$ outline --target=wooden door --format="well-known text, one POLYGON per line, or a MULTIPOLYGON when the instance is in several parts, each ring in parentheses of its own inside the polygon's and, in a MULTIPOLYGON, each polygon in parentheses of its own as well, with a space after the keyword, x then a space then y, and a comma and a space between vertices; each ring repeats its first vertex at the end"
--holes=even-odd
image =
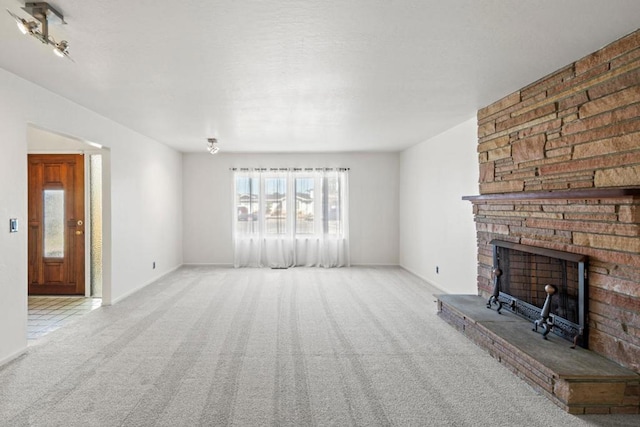
POLYGON ((29 220, 28 243, 29 262, 28 275, 28 292, 32 295, 84 295, 85 291, 84 180, 84 156, 75 154, 63 155, 34 155, 28 155, 28 208, 29 220))

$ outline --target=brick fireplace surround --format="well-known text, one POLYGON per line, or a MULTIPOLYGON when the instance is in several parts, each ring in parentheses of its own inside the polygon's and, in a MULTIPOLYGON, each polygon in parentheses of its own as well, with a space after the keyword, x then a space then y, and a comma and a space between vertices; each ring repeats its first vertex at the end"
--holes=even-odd
MULTIPOLYGON (((489 242, 495 239, 589 256, 588 280, 589 284, 588 318, 590 351, 636 374, 640 373, 640 29, 478 111, 478 151, 480 174, 480 195, 464 198, 472 202, 477 231, 478 253, 478 292, 485 302, 492 291, 492 248, 489 242)), ((565 401, 555 402, 572 413, 640 412, 640 387, 637 379, 625 382, 618 405, 600 405, 606 398, 593 400, 591 405, 575 405, 565 401)), ((462 330, 474 326, 463 314, 457 319, 445 313, 444 317, 462 330)), ((551 378, 550 389, 538 384, 538 388, 553 396, 555 379, 551 378)))

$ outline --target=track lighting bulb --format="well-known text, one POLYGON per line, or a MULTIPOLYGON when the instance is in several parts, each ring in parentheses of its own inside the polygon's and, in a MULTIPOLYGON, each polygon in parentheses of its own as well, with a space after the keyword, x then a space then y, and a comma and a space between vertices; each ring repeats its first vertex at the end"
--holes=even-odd
POLYGON ((68 55, 68 42, 64 40, 54 45, 54 47, 53 51, 57 56, 62 57, 68 55))
POLYGON ((27 21, 17 16, 12 14, 16 22, 16 24, 21 33, 26 35, 28 34, 33 35, 36 31, 38 27, 38 23, 34 21, 27 21))
POLYGON ((29 31, 29 30, 26 24, 27 24, 26 21, 22 20, 20 21, 16 21, 17 26, 21 33, 26 35, 29 31))

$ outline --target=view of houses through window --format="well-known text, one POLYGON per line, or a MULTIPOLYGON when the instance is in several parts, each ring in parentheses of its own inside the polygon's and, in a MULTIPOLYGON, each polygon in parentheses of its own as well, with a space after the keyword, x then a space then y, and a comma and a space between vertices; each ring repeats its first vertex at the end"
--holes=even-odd
POLYGON ((236 234, 255 234, 261 232, 267 235, 280 235, 284 234, 307 235, 322 234, 339 235, 343 232, 341 224, 341 188, 342 182, 340 175, 328 176, 301 171, 294 173, 254 174, 256 173, 237 174, 235 184, 236 234))

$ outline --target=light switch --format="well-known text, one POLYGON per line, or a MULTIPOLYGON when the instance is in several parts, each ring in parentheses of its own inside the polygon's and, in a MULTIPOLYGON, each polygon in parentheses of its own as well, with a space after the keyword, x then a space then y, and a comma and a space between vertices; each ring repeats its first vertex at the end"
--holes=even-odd
POLYGON ((10 233, 13 233, 18 232, 18 219, 16 218, 10 218, 10 233))

